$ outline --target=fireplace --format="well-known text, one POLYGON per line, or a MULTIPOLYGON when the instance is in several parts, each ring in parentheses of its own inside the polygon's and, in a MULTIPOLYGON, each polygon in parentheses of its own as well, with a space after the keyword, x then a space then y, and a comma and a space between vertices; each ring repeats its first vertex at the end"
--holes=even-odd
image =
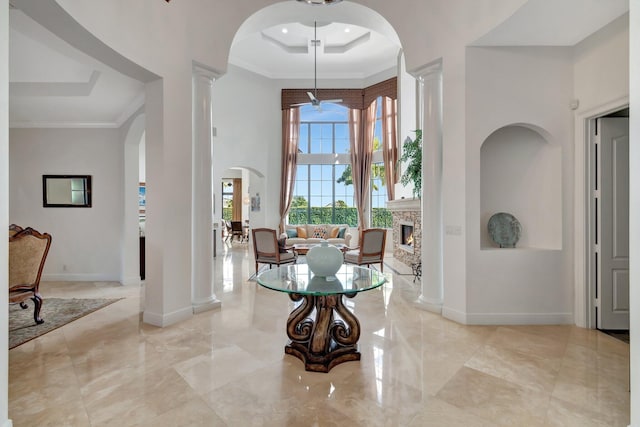
POLYGON ((395 259, 413 268, 421 259, 422 238, 421 221, 421 203, 419 199, 400 199, 387 202, 387 208, 391 211, 393 219, 393 255, 395 259))
POLYGON ((404 250, 413 254, 414 250, 414 234, 413 236, 414 228, 414 224, 407 222, 400 222, 400 238, 399 247, 404 250))

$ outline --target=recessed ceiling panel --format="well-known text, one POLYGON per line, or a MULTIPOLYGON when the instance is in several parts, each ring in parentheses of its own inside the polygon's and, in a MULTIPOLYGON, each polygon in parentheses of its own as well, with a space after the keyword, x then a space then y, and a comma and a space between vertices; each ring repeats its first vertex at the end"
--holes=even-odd
POLYGON ((347 78, 364 79, 395 66, 400 47, 375 31, 353 25, 341 23, 319 23, 316 30, 317 38, 320 42, 316 53, 312 44, 314 37, 313 21, 310 23, 288 23, 266 28, 260 33, 254 33, 234 42, 230 56, 230 63, 270 78, 289 79, 312 78, 314 71, 314 55, 317 55, 317 73, 319 78, 342 79, 347 78), (281 31, 286 27, 286 32, 281 31))

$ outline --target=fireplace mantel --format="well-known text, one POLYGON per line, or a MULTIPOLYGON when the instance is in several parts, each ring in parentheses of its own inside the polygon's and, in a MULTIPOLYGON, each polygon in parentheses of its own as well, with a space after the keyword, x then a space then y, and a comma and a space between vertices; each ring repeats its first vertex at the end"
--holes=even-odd
POLYGON ((421 211, 421 199, 410 198, 412 199, 399 199, 386 202, 386 208, 390 211, 421 211))

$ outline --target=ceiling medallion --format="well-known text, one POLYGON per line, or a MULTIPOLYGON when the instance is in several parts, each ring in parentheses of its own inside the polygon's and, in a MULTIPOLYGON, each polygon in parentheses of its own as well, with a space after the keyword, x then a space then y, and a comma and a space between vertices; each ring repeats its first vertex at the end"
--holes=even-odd
POLYGON ((299 2, 303 2, 312 5, 329 5, 339 3, 343 0, 296 0, 299 2))

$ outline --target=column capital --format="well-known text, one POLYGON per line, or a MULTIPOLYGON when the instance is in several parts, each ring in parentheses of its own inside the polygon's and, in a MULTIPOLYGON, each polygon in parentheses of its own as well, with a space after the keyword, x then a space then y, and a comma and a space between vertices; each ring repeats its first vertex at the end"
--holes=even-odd
POLYGON ((411 73, 418 81, 423 82, 427 80, 438 79, 442 79, 442 60, 438 59, 421 67, 415 68, 411 73))
POLYGON ((212 83, 222 75, 215 70, 214 70, 203 65, 197 63, 193 63, 192 71, 195 76, 205 79, 212 83))

